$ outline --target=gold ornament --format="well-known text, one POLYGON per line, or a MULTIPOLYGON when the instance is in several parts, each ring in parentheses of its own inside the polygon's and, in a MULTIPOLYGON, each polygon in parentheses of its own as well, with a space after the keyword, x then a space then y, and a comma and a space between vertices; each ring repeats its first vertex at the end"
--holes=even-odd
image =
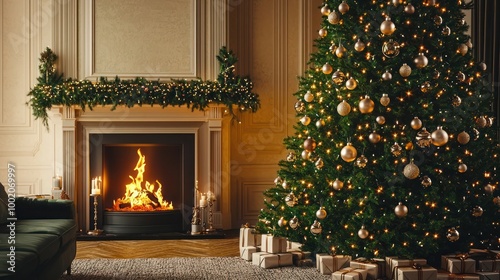
POLYGON ((489 184, 487 184, 484 188, 485 192, 489 194, 492 194, 494 192, 495 188, 493 185, 489 184))
POLYGON ((368 159, 363 155, 362 155, 356 159, 356 166, 360 167, 361 168, 365 168, 368 162, 368 159))
POLYGON ((352 77, 350 78, 346 81, 346 88, 350 90, 354 90, 357 86, 357 81, 353 78, 352 77))
POLYGON ((453 107, 457 107, 460 106, 462 101, 460 97, 456 95, 454 95, 452 99, 452 105, 453 107))
POLYGON ((361 52, 365 49, 366 46, 364 42, 363 42, 359 39, 358 39, 354 46, 354 47, 356 51, 361 52))
POLYGON ((487 70, 487 67, 486 63, 482 62, 480 64, 479 62, 479 66, 478 64, 480 70, 485 71, 487 70))
POLYGON ((300 121, 303 125, 307 125, 306 126, 310 124, 311 120, 307 115, 305 116, 303 116, 300 120, 300 121))
POLYGON ((426 0, 425 3, 426 5, 431 6, 435 6, 436 4, 436 0, 426 0))
POLYGON ((365 114, 373 112, 374 108, 374 103, 367 94, 364 99, 362 99, 359 103, 359 109, 362 114, 365 114))
POLYGON ((450 242, 454 242, 458 240, 459 238, 459 233, 453 226, 452 228, 448 229, 446 237, 450 242))
POLYGON ((459 71, 457 74, 457 80, 461 82, 464 82, 466 78, 465 74, 463 72, 459 71))
POLYGON ((382 78, 384 81, 388 81, 392 79, 392 74, 387 70, 386 69, 385 73, 382 74, 382 78))
POLYGON ((487 117, 487 125, 488 127, 492 127, 492 126, 494 122, 494 118, 493 117, 489 117, 488 119, 487 117))
POLYGON ((420 171, 418 167, 418 166, 413 163, 413 160, 411 160, 411 162, 404 167, 403 172, 404 176, 409 179, 416 179, 419 175, 420 171))
POLYGON ((297 203, 297 199, 293 193, 292 192, 288 194, 285 198, 285 203, 290 207, 294 207, 297 203))
POLYGON ((427 131, 425 127, 423 127, 422 130, 419 131, 416 136, 417 144, 420 148, 429 147, 432 142, 431 134, 427 131))
POLYGON ((288 187, 288 182, 285 180, 283 180, 282 184, 281 184, 284 189, 287 189, 288 187))
POLYGON ((318 129, 324 126, 325 126, 325 121, 322 119, 318 119, 320 120, 316 121, 316 126, 318 129))
POLYGON ((402 151, 402 147, 397 143, 396 143, 391 146, 391 152, 395 157, 396 155, 396 157, 401 155, 402 151))
POLYGON ((390 102, 390 98, 389 98, 388 94, 384 94, 386 93, 382 94, 382 96, 379 101, 382 104, 380 105, 387 106, 388 106, 390 102))
POLYGON ((303 145, 305 150, 309 152, 311 152, 315 150, 317 144, 316 144, 315 140, 310 137, 309 137, 304 141, 303 145))
POLYGON ((473 133, 474 137, 474 140, 478 140, 480 136, 480 134, 479 130, 478 130, 475 128, 472 129, 474 134, 473 133))
POLYGON ((426 176, 423 177, 422 180, 421 184, 425 187, 428 187, 432 185, 432 181, 431 178, 426 175, 426 176))
POLYGON ((395 6, 399 6, 398 5, 403 3, 403 0, 392 0, 392 4, 395 6))
POLYGON ((338 190, 342 189, 343 188, 343 184, 344 184, 342 181, 337 178, 336 179, 332 184, 331 184, 333 188, 333 189, 338 190))
POLYGON ((349 6, 345 1, 342 1, 342 2, 338 7, 339 12, 342 14, 344 14, 348 12, 350 7, 349 6))
POLYGON ((322 72, 327 75, 328 75, 333 71, 332 67, 329 63, 325 63, 322 67, 322 72))
POLYGON ((335 51, 336 56, 339 58, 341 58, 346 54, 347 50, 342 44, 341 42, 335 51))
POLYGON ((337 107, 337 111, 339 115, 344 116, 348 115, 350 113, 351 109, 351 105, 344 100, 338 104, 337 107))
POLYGON ((377 116, 376 121, 379 125, 384 125, 386 120, 385 121, 385 117, 383 116, 377 116))
POLYGON ((479 128, 483 128, 487 126, 487 121, 485 116, 480 116, 480 117, 476 119, 476 123, 479 128))
POLYGON ((324 167, 324 163, 322 159, 320 157, 315 163, 316 168, 319 169, 323 168, 324 167))
POLYGON ((469 52, 468 51, 469 47, 465 44, 460 44, 458 50, 460 54, 464 56, 465 55, 469 52))
POLYGON ((400 51, 400 48, 399 43, 395 42, 395 41, 391 39, 387 42, 384 42, 383 46, 382 47, 382 51, 383 55, 389 58, 393 58, 399 55, 400 51))
POLYGON ((449 36, 451 33, 451 29, 447 26, 445 26, 442 31, 442 34, 446 36, 449 36))
POLYGON ((460 144, 465 145, 470 142, 470 136, 467 132, 463 131, 459 133, 457 137, 457 140, 460 144))
POLYGON ((395 24, 391 21, 390 17, 386 17, 385 22, 384 20, 380 26, 380 31, 385 35, 389 35, 393 34, 396 29, 396 28, 395 24))
POLYGON ((373 131, 369 136, 369 138, 368 136, 370 142, 374 144, 378 143, 379 141, 380 143, 381 138, 380 134, 379 134, 375 131, 373 131))
POLYGON ((329 15, 331 11, 330 10, 328 6, 328 5, 325 4, 322 8, 321 6, 321 10, 320 10, 322 14, 322 15, 327 16, 329 15))
POLYGON ((431 86, 430 82, 426 81, 421 85, 421 90, 424 94, 425 93, 431 90, 431 86))
POLYGON ((345 74, 339 69, 332 74, 332 79, 335 84, 340 85, 345 82, 345 74))
POLYGON ((295 153, 291 152, 290 151, 286 158, 287 161, 290 162, 295 161, 296 157, 295 153))
POLYGON ((438 70, 434 70, 433 73, 433 78, 435 79, 439 79, 440 75, 440 72, 438 70))
POLYGON ((347 145, 342 148, 341 153, 341 157, 344 161, 349 162, 351 162, 355 160, 357 156, 357 151, 355 147, 349 142, 347 145))
POLYGON ((364 239, 368 237, 369 235, 368 229, 367 231, 364 225, 363 227, 362 225, 361 229, 358 230, 358 236, 362 239, 364 239))
POLYGON ((416 63, 416 67, 420 69, 426 67, 428 64, 428 59, 423 53, 419 53, 419 55, 414 60, 415 65, 416 63))
POLYGON ((332 54, 335 54, 335 52, 337 48, 337 47, 334 43, 329 47, 329 51, 330 50, 332 54))
POLYGON ((307 91, 304 95, 304 100, 307 102, 312 102, 314 99, 314 95, 309 91, 307 91))
POLYGON ((411 125, 412 129, 417 130, 419 130, 422 126, 423 125, 421 120, 417 117, 414 117, 412 121, 411 120, 411 125))
POLYGON ((410 76, 412 71, 411 67, 409 66, 405 63, 400 67, 399 72, 402 77, 406 78, 410 76))
POLYGON ((498 206, 500 207, 500 196, 496 196, 498 197, 493 198, 493 203, 498 206))
POLYGON ((441 16, 437 15, 434 17, 434 23, 437 25, 441 25, 443 22, 443 18, 441 16))
POLYGON ((300 112, 303 112, 305 109, 305 105, 302 101, 298 101, 295 103, 295 107, 294 105, 296 112, 302 113, 300 112))
POLYGON ((310 228, 310 232, 315 235, 320 234, 322 232, 322 228, 321 223, 316 220, 315 220, 313 224, 312 224, 310 228))
POLYGON ((444 130, 443 130, 441 126, 438 126, 436 130, 432 132, 431 136, 432 140, 432 144, 436 146, 441 146, 445 145, 448 141, 449 137, 447 132, 444 130))
POLYGON ((327 211, 326 213, 325 207, 321 206, 316 212, 316 217, 321 220, 322 219, 326 218, 327 214, 327 211))
POLYGON ((278 226, 282 227, 285 226, 287 222, 284 218, 285 217, 281 217, 278 221, 278 226))
POLYGON ((295 230, 299 226, 299 222, 297 217, 295 215, 289 222, 289 226, 293 229, 295 230))
POLYGON ((397 216, 401 218, 401 217, 405 217, 408 213, 408 210, 407 206, 403 205, 402 202, 399 202, 397 206, 396 206, 394 210, 396 215, 397 216))
POLYGON ((340 16, 336 11, 332 11, 328 16, 328 22, 332 24, 338 24, 340 21, 340 16))
POLYGON ((311 156, 311 152, 307 151, 308 150, 303 150, 301 154, 301 157, 305 160, 309 160, 310 156, 311 156))
POLYGON ((405 13, 409 14, 413 14, 415 11, 415 10, 414 6, 410 3, 406 5, 404 9, 405 13))
POLYGON ((458 170, 460 173, 465 173, 467 170, 467 165, 463 163, 461 163, 460 165, 459 163, 458 170))
POLYGON ((483 212, 483 211, 482 207, 478 206, 475 206, 472 211, 472 216, 477 217, 478 217, 482 216, 483 212))
POLYGON ((328 33, 328 31, 326 29, 322 28, 318 31, 320 37, 326 37, 328 33))
POLYGON ((278 177, 275 178, 274 183, 277 185, 281 185, 283 182, 282 178, 278 176, 278 177))

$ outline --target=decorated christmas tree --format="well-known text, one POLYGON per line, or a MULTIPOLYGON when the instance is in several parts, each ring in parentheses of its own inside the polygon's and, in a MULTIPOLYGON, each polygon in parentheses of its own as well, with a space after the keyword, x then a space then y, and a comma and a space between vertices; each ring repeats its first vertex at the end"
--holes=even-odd
POLYGON ((327 0, 317 13, 323 18, 316 43, 317 51, 311 55, 308 69, 300 79, 295 107, 297 120, 294 134, 283 141, 290 153, 279 162, 280 169, 272 187, 265 192, 265 207, 260 214, 256 229, 302 243, 305 250, 350 255, 354 257, 429 257, 447 253, 463 253, 472 248, 498 248, 500 229, 500 194, 498 173, 500 150, 495 133, 492 104, 494 97, 487 79, 488 69, 484 62, 475 61, 464 12, 473 5, 463 0, 327 0))

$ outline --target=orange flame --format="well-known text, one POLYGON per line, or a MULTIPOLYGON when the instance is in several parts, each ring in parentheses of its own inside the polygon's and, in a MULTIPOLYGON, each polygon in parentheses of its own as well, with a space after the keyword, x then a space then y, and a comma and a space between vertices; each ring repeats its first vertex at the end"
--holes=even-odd
POLYGON ((169 210, 173 210, 173 206, 172 202, 169 203, 164 201, 162 193, 162 186, 160 182, 156 180, 158 187, 155 192, 155 185, 146 181, 143 188, 145 166, 146 168, 146 157, 141 152, 139 148, 137 151, 139 159, 134 169, 137 173, 136 177, 128 176, 133 181, 126 185, 126 191, 124 197, 118 199, 113 201, 113 211, 146 211, 169 210))

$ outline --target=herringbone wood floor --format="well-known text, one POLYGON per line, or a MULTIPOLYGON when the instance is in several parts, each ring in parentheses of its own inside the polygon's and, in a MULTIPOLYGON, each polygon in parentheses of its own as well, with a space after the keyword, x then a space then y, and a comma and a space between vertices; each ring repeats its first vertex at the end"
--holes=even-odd
POLYGON ((222 239, 193 239, 171 240, 118 240, 96 241, 77 241, 77 253, 76 258, 156 258, 179 257, 230 257, 239 255, 238 237, 233 235, 222 239))

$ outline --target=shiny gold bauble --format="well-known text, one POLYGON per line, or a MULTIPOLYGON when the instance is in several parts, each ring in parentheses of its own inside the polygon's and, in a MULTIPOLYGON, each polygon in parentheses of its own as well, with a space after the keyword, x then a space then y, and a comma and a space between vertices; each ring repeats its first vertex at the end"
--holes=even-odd
POLYGON ((453 107, 457 107, 461 105, 462 101, 460 97, 456 95, 455 94, 452 98, 452 105, 453 107))
POLYGON ((310 137, 309 137, 304 141, 303 145, 305 150, 309 152, 311 152, 315 150, 317 144, 316 144, 315 140, 310 137))
POLYGON ((483 207, 477 206, 475 206, 472 210, 472 216, 477 217, 478 217, 482 216, 483 212, 484 212, 482 208, 483 207))
POLYGON ((307 125, 306 126, 310 124, 311 120, 308 116, 303 116, 300 120, 300 121, 303 125, 307 125))
POLYGON ((400 48, 399 43, 396 42, 391 39, 387 42, 384 42, 383 46, 382 47, 382 52, 384 56, 389 58, 393 58, 399 55, 400 51, 400 48))
POLYGON ((459 163, 458 170, 460 173, 465 173, 467 170, 467 165, 463 163, 461 163, 460 165, 459 163))
POLYGON ((382 96, 379 101, 381 105, 386 106, 388 106, 390 102, 390 98, 389 98, 388 94, 384 94, 386 93, 382 94, 382 96))
POLYGON ((396 206, 394 210, 396 215, 396 216, 400 217, 404 217, 408 214, 408 210, 407 206, 406 206, 400 202, 399 202, 397 206, 396 206))
POLYGON ((409 14, 413 14, 415 11, 415 10, 414 6, 410 3, 406 5, 404 9, 405 13, 409 14))
POLYGON ((358 230, 358 236, 362 239, 364 239, 368 237, 369 235, 369 233, 363 225, 361 228, 361 229, 358 230))
POLYGON ((389 17, 385 17, 387 18, 381 23, 380 27, 380 31, 385 35, 389 35, 393 34, 396 29, 396 27, 389 17))
POLYGON ((377 116, 376 121, 379 125, 384 125, 386 120, 385 121, 385 117, 383 116, 377 116))
POLYGON ((278 221, 278 226, 280 227, 284 227, 287 223, 287 221, 283 218, 285 217, 281 217, 278 221))
POLYGON ((364 99, 362 99, 359 103, 359 109, 361 113, 366 114, 373 112, 375 104, 374 103, 367 94, 364 99))
POLYGON ((457 74, 457 80, 461 82, 464 82, 466 78, 466 76, 463 72, 459 71, 457 74))
POLYGON ((467 132, 463 131, 459 133, 457 137, 457 140, 460 144, 465 145, 470 142, 470 136, 467 132))
POLYGON ((398 5, 403 3, 403 0, 392 0, 392 4, 395 6, 399 6, 398 5))
POLYGON ((448 141, 449 137, 447 132, 444 130, 443 130, 441 126, 438 126, 436 130, 432 132, 431 136, 432 140, 432 144, 436 146, 441 146, 445 145, 448 141))
POLYGON ((354 47, 356 51, 360 52, 364 50, 366 46, 364 42, 362 42, 359 38, 358 41, 355 43, 354 47))
POLYGON ((337 48, 337 47, 334 42, 329 48, 329 49, 333 55, 334 53, 335 55, 335 52, 337 48))
POLYGON ((368 162, 368 159, 363 155, 362 155, 356 159, 356 166, 360 167, 361 168, 365 168, 368 162))
POLYGON ((388 81, 392 79, 392 74, 388 71, 387 70, 382 74, 382 78, 384 81, 388 81))
POLYGON ((315 235, 320 234, 322 232, 322 228, 321 223, 316 220, 315 220, 313 224, 312 224, 310 228, 310 232, 315 235))
POLYGON ((297 199, 293 193, 292 192, 288 194, 285 198, 285 202, 289 207, 293 207, 294 206, 297 204, 297 199))
POLYGON ((448 229, 446 237, 450 242, 454 242, 458 240, 459 238, 459 233, 454 227, 449 229, 448 229))
POLYGON ((328 31, 326 29, 322 28, 320 29, 319 29, 318 33, 320 37, 326 37, 328 33, 328 31))
POLYGON ((301 154, 301 157, 305 160, 309 160, 311 155, 311 152, 307 151, 308 150, 303 150, 301 154))
POLYGON ((287 161, 290 162, 295 161, 296 157, 295 153, 291 152, 290 151, 286 158, 287 161))
POLYGON ((344 116, 348 115, 350 113, 351 109, 351 105, 344 100, 338 104, 337 107, 337 111, 339 115, 344 116))
POLYGON ((285 180, 283 180, 282 184, 281 184, 284 189, 287 189, 288 187, 288 182, 285 180))
POLYGON ((446 36, 449 36, 451 33, 451 29, 447 26, 445 26, 442 31, 442 34, 446 36))
POLYGON ((338 69, 332 75, 332 79, 335 84, 340 85, 344 83, 345 79, 346 78, 344 73, 338 69))
POLYGON ((339 44, 339 45, 335 51, 336 56, 339 58, 341 58, 346 54, 347 50, 342 44, 339 44))
POLYGON ((342 148, 341 153, 341 157, 344 161, 349 162, 351 162, 355 160, 357 156, 357 151, 355 147, 350 143, 346 143, 348 144, 342 148))
POLYGON ((483 128, 487 126, 487 120, 485 116, 480 116, 480 117, 476 119, 476 123, 479 128, 483 128))
POLYGON ((400 67, 399 71, 400 75, 405 78, 410 76, 412 71, 411 67, 409 66, 405 63, 400 67))
POLYGON ((312 102, 314 99, 314 94, 313 94, 309 91, 307 91, 304 95, 304 100, 307 102, 312 102))
POLYGON ((325 63, 322 67, 322 72, 327 75, 330 75, 328 74, 332 73, 333 69, 331 65, 329 63, 325 63))
POLYGON ((437 25, 441 25, 443 22, 443 18, 441 16, 437 15, 434 17, 434 23, 437 25))
POLYGON ((430 146, 432 142, 432 138, 430 132, 427 131, 425 127, 424 127, 416 134, 417 145, 422 148, 430 146))
POLYGON ((492 127, 494 123, 494 119, 493 117, 489 117, 488 119, 487 117, 487 125, 488 127, 492 127))
POLYGON ((420 69, 426 67, 428 64, 428 58, 422 53, 420 53, 414 60, 416 67, 420 69))
POLYGON ((353 78, 352 77, 350 78, 346 81, 346 88, 350 90, 354 90, 357 86, 357 81, 353 78))
POLYGON ((422 92, 425 93, 429 92, 430 91, 432 87, 430 83, 431 82, 425 81, 426 82, 422 83, 421 87, 420 87, 422 92))
POLYGON ((296 112, 300 112, 299 113, 304 111, 305 109, 305 105, 302 101, 298 101, 296 102, 294 107, 295 107, 296 112))
POLYGON ((426 176, 425 175, 422 179, 422 180, 421 184, 425 187, 428 187, 432 185, 432 181, 430 177, 426 176))
POLYGON ((336 11, 332 11, 328 16, 328 22, 332 24, 338 24, 340 21, 340 16, 336 11))
POLYGON ((464 56, 465 55, 467 54, 469 49, 467 45, 465 44, 460 44, 458 50, 460 54, 464 56))
POLYGON ((410 163, 405 166, 403 170, 403 174, 406 178, 411 179, 415 179, 419 176, 420 172, 419 167, 413 163, 413 161, 410 162, 410 163))
POLYGON ((411 125, 412 129, 417 130, 421 129, 423 124, 422 125, 422 121, 417 117, 414 117, 412 121, 411 120, 411 125))
POLYGON ((398 143, 394 143, 391 147, 390 150, 391 148, 391 152, 395 157, 400 156, 402 152, 402 148, 398 143))
POLYGON ((329 5, 326 5, 322 6, 320 10, 322 14, 323 15, 327 16, 329 15, 331 11, 328 6, 329 5))
POLYGON ((380 142, 381 138, 380 134, 379 134, 375 131, 373 131, 369 136, 368 138, 370 142, 375 144, 376 143, 380 142))
POLYGON ((493 185, 489 184, 487 184, 484 188, 485 192, 489 194, 492 194, 494 192, 495 188, 493 185))
POLYGON ((324 166, 324 162, 320 157, 315 163, 316 168, 319 169, 323 168, 324 166))
POLYGON ((327 214, 326 209, 325 211, 325 207, 321 206, 316 212, 316 216, 318 219, 322 219, 326 218, 327 214))
POLYGON ((339 190, 343 188, 344 183, 340 180, 337 177, 336 179, 332 184, 332 188, 336 190, 339 190))
POLYGON ((440 72, 438 70, 434 70, 433 73, 433 77, 434 79, 438 79, 440 76, 440 72))
POLYGON ((297 217, 295 215, 289 222, 289 226, 293 229, 297 229, 298 225, 299 227, 299 222, 297 217))
POLYGON ((342 14, 344 14, 348 12, 350 7, 349 6, 345 1, 342 1, 342 2, 338 7, 339 12, 342 14))
POLYGON ((318 129, 324 126, 325 126, 325 121, 322 119, 320 119, 316 121, 316 126, 318 129))

